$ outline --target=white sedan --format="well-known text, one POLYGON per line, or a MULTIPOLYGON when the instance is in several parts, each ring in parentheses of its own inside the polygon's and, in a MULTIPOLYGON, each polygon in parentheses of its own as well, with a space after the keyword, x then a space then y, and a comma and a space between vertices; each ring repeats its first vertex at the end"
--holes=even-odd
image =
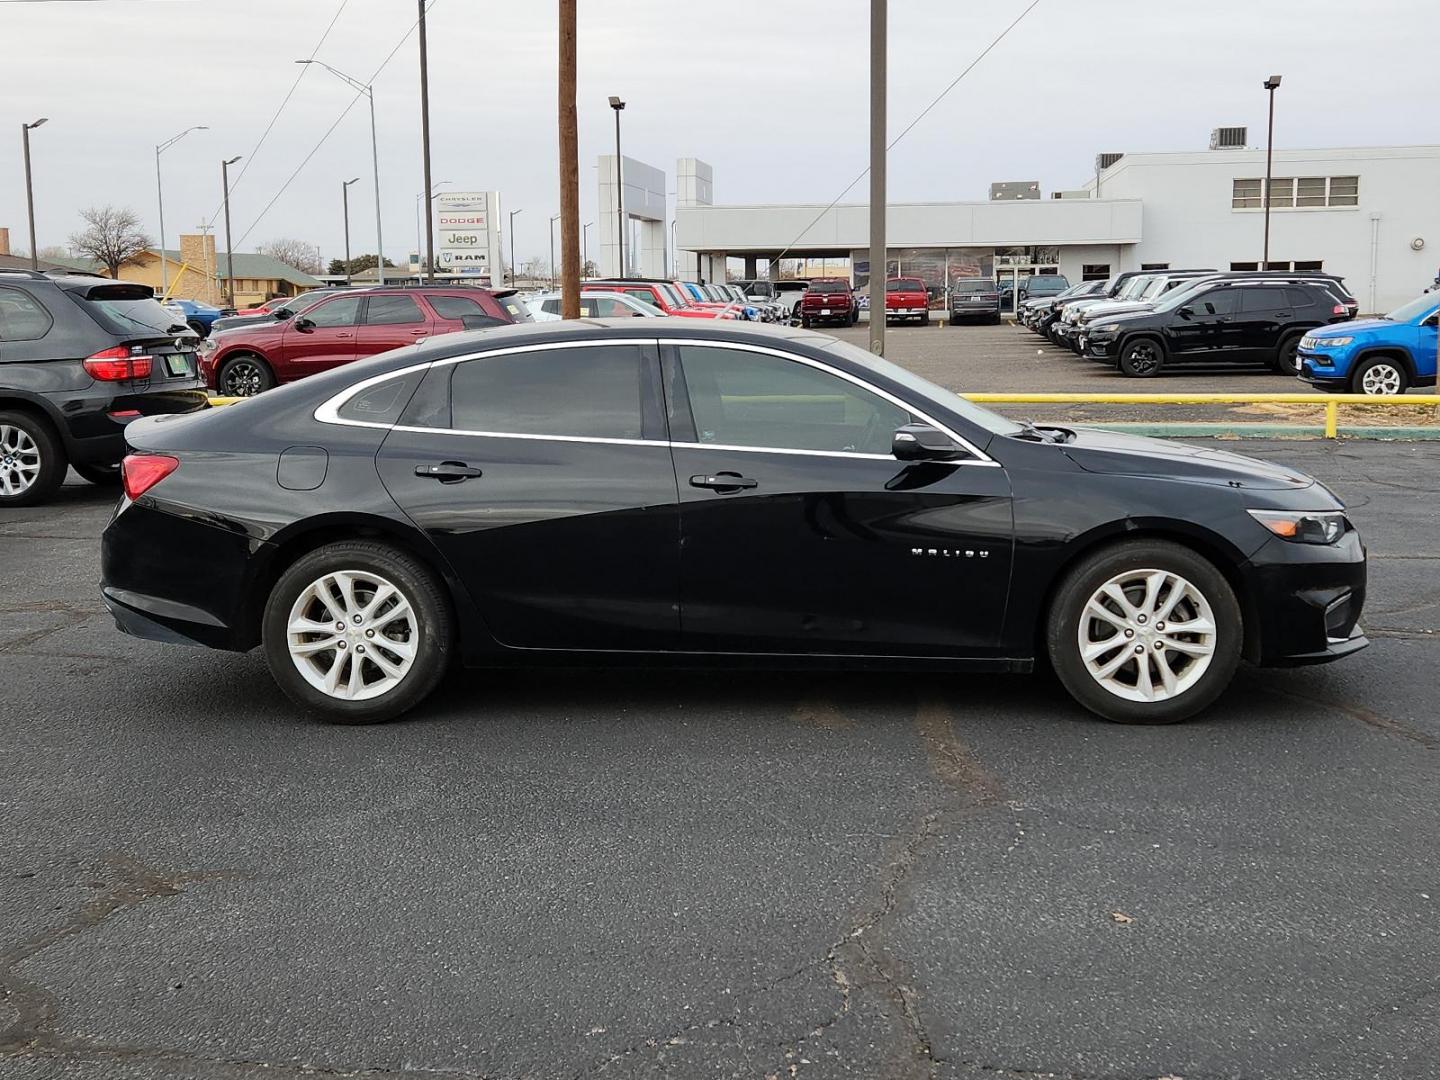
MULTIPOLYGON (((665 313, 656 306, 636 297, 625 294, 605 291, 588 291, 581 289, 581 316, 586 318, 655 317, 667 317, 665 313)), ((562 293, 555 291, 535 294, 524 299, 534 321, 540 322, 561 320, 562 293)))

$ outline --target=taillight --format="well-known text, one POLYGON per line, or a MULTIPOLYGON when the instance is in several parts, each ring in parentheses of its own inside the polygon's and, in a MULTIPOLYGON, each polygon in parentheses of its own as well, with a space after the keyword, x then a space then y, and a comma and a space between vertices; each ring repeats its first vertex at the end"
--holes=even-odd
POLYGON ((1341 304, 1336 304, 1332 309, 1332 314, 1337 315, 1344 315, 1348 314, 1347 308, 1341 304))
POLYGON ((132 454, 126 456, 121 462, 122 484, 127 497, 133 501, 139 497, 175 470, 179 464, 178 459, 166 455, 144 454, 132 454))
POLYGON ((118 381, 147 378, 151 375, 152 357, 148 355, 134 355, 126 346, 118 346, 95 353, 81 362, 82 366, 93 378, 103 381, 118 381))

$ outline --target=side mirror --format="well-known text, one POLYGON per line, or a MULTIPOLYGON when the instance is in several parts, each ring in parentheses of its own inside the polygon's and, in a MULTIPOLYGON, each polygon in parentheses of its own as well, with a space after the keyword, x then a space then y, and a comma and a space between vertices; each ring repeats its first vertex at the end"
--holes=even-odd
POLYGON ((897 429, 892 440, 892 453, 895 458, 904 461, 947 461, 968 457, 968 453, 947 435, 936 428, 926 424, 908 424, 897 429))
POLYGON ((295 320, 293 324, 294 329, 299 332, 306 333, 312 332, 315 328, 315 323, 309 318, 302 317, 295 320))
POLYGON ((1189 305, 1178 307, 1176 314, 1181 317, 1186 318, 1190 317, 1195 313, 1189 305))
POLYGON ((282 321, 291 318, 295 313, 287 307, 281 307, 273 310, 271 314, 275 317, 277 321, 282 321))

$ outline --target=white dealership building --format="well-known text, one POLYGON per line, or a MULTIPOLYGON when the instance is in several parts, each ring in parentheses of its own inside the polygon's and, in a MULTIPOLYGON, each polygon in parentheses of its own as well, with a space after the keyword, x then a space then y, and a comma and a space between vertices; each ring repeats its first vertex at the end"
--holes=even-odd
MULTIPOLYGON (((946 289, 965 277, 1060 272, 1073 282, 1130 270, 1173 268, 1257 269, 1263 256, 1265 150, 1245 146, 1245 129, 1217 129, 1210 151, 1105 155, 1097 159, 1098 172, 1081 187, 1044 196, 1036 183, 993 184, 990 200, 935 203, 891 203, 887 209, 888 273, 923 277, 940 303, 946 289)), ((1435 278, 1440 264, 1440 146, 1383 147, 1274 151, 1269 258, 1272 269, 1319 270, 1343 276, 1365 312, 1384 311, 1414 297, 1435 278)), ((836 260, 823 271, 868 288, 868 206, 861 204, 722 205, 710 202, 709 168, 706 185, 682 187, 674 219, 680 272, 723 281, 727 259, 743 259, 747 276, 763 276, 777 266, 777 257, 836 260)))

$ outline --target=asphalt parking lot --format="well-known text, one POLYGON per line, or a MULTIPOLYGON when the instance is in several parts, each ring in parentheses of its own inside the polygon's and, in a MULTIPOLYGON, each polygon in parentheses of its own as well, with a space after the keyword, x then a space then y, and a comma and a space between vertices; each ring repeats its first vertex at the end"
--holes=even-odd
POLYGON ((1370 650, 1331 668, 1246 673, 1204 719, 1174 728, 1124 729, 1082 715, 1051 678, 641 673, 457 674, 413 719, 389 726, 338 730, 299 717, 271 684, 261 658, 168 647, 118 636, 97 600, 98 542, 112 495, 74 480, 54 506, 13 512, 0 523, 0 677, 6 690, 0 777, 0 1075, 11 1078, 589 1077, 1303 1078, 1432 1077, 1440 1050, 1440 724, 1434 701, 1440 657, 1440 558, 1434 551, 1436 443, 1244 442, 1239 449, 1311 470, 1345 498, 1371 549, 1370 650))

